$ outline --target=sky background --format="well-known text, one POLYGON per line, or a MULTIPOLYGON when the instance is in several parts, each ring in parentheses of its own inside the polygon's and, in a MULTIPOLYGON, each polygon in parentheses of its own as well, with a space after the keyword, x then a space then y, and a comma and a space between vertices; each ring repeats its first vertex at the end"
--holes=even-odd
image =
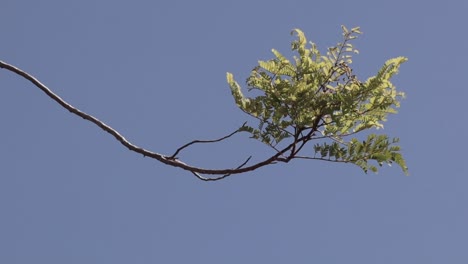
MULTIPOLYGON (((186 171, 167 166, 129 151, 96 126, 69 113, 28 82, 5 70, 0 70, 0 248, 0 263, 337 263, 455 263, 468 263, 468 192, 466 99, 468 95, 466 84, 468 37, 466 33, 468 2, 464 1, 240 1, 26 1, 2 0, 0 11, 0 59, 17 66, 35 76, 68 102, 112 126, 135 144, 168 155, 187 141, 220 137, 233 131, 249 118, 236 107, 225 79, 226 71, 232 72, 241 84, 259 60, 270 59, 272 47, 290 56, 291 29, 299 28, 323 50, 341 40, 341 25, 360 26, 364 33, 353 45, 362 52, 354 58, 354 71, 362 80, 375 74, 385 60, 398 56, 409 57, 393 82, 407 94, 398 115, 392 115, 381 132, 400 139, 411 176, 405 176, 398 166, 383 167, 377 175, 364 173, 357 166, 313 161, 298 161, 270 166, 218 182, 201 182, 186 171)), ((181 154, 184 161, 203 167, 219 168, 236 166, 251 154, 257 159, 272 154, 268 148, 241 133, 228 142, 194 147, 181 154)))

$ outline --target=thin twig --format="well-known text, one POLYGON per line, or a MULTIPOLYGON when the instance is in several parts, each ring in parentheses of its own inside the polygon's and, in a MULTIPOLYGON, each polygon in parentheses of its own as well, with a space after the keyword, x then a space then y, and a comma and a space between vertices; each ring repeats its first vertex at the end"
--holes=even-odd
POLYGON ((182 150, 191 145, 198 143, 214 143, 219 142, 228 138, 232 136, 237 133, 242 132, 240 129, 245 126, 247 122, 244 122, 242 126, 240 128, 233 132, 228 135, 218 139, 212 140, 194 140, 184 145, 176 150, 176 152, 169 158, 175 159, 178 153, 182 150))
POLYGON ((331 162, 344 163, 348 163, 352 161, 338 160, 333 160, 329 158, 320 158, 316 157, 302 156, 295 156, 294 159, 303 159, 314 160, 318 160, 331 162))

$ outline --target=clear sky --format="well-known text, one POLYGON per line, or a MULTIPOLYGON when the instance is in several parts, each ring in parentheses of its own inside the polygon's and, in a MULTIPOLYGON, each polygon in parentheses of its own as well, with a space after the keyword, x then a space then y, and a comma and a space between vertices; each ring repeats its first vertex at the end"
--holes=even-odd
MULTIPOLYGON (((234 176, 220 182, 203 183, 184 170, 169 167, 129 151, 97 127, 67 112, 28 82, 4 70, 0 70, 0 242, 0 263, 331 263, 382 263, 468 263, 468 197, 466 83, 468 37, 466 33, 468 2, 464 1, 210 1, 27 1, 3 0, 0 9, 0 59, 18 66, 37 77, 67 101, 118 129, 127 139, 149 150, 169 154, 189 140, 215 138, 231 132, 249 118, 235 106, 225 79, 226 72, 231 71, 241 84, 258 60, 270 59, 272 47, 290 56, 291 29, 300 28, 323 50, 341 40, 341 25, 360 26, 364 34, 354 45, 362 52, 354 58, 355 72, 363 79, 375 74, 386 59, 398 56, 409 57, 393 82, 407 94, 398 115, 393 115, 382 132, 399 138, 412 176, 406 177, 397 166, 383 167, 377 175, 364 173, 353 165, 305 161, 274 165, 247 174, 234 176)), ((205 167, 219 168, 235 166, 252 154, 257 160, 271 153, 269 149, 241 134, 224 144, 194 147, 180 155, 188 162, 205 167)))

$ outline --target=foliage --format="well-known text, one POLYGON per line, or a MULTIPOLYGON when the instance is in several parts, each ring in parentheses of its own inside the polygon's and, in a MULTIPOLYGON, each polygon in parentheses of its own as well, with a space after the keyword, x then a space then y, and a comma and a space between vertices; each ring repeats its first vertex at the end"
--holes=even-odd
POLYGON ((363 131, 382 128, 388 114, 395 112, 405 94, 396 90, 390 79, 397 73, 400 66, 408 58, 398 57, 386 61, 377 74, 364 81, 359 80, 351 67, 353 53, 358 53, 351 43, 361 32, 358 27, 349 30, 342 25, 343 40, 335 46, 327 49, 326 55, 322 55, 314 43, 308 43, 304 34, 299 28, 292 31, 298 38, 292 42, 292 49, 296 54, 292 61, 273 48, 274 58, 267 61, 259 61, 257 66, 252 70, 246 82, 249 91, 259 91, 260 95, 250 98, 244 96, 239 85, 231 73, 227 73, 227 80, 236 103, 241 110, 259 121, 256 127, 244 125, 239 130, 249 132, 253 138, 259 140, 278 151, 277 145, 287 139, 293 146, 287 160, 294 158, 317 159, 357 164, 365 171, 377 172, 377 168, 369 162, 374 161, 379 165, 397 163, 406 174, 408 170, 398 145, 398 138, 391 139, 386 135, 369 134, 364 141, 348 137, 363 131), (310 140, 321 141, 313 146, 313 155, 300 157, 299 152, 310 140))

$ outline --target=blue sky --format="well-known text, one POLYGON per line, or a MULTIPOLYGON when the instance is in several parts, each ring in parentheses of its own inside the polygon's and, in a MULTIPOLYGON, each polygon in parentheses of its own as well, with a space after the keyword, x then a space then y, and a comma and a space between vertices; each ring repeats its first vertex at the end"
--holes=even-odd
MULTIPOLYGON (((324 50, 341 39, 340 25, 360 26, 364 34, 354 45, 362 52, 354 60, 355 71, 362 79, 374 75, 385 60, 397 56, 409 57, 393 82, 407 94, 398 115, 391 116, 383 132, 399 138, 412 176, 406 177, 398 167, 383 167, 378 175, 364 174, 357 166, 304 161, 276 165, 214 183, 201 182, 185 171, 167 166, 129 151, 97 127, 67 112, 29 83, 4 70, 0 71, 0 112, 2 145, 0 152, 0 263, 334 263, 468 263, 468 207, 466 156, 468 128, 466 114, 466 48, 468 44, 466 32, 468 3, 463 1, 356 1, 56 1, 7 1, 2 1, 0 59, 20 67, 37 77, 65 100, 111 125, 134 143, 157 152, 168 154, 192 139, 216 138, 231 132, 249 118, 235 106, 225 79, 226 71, 233 72, 241 84, 257 61, 271 58, 271 47, 289 55, 291 29, 300 28, 324 50)), ((260 158, 270 154, 269 149, 243 135, 238 135, 229 142, 195 147, 183 153, 185 161, 205 167, 221 168, 234 166, 250 155, 260 158)))

